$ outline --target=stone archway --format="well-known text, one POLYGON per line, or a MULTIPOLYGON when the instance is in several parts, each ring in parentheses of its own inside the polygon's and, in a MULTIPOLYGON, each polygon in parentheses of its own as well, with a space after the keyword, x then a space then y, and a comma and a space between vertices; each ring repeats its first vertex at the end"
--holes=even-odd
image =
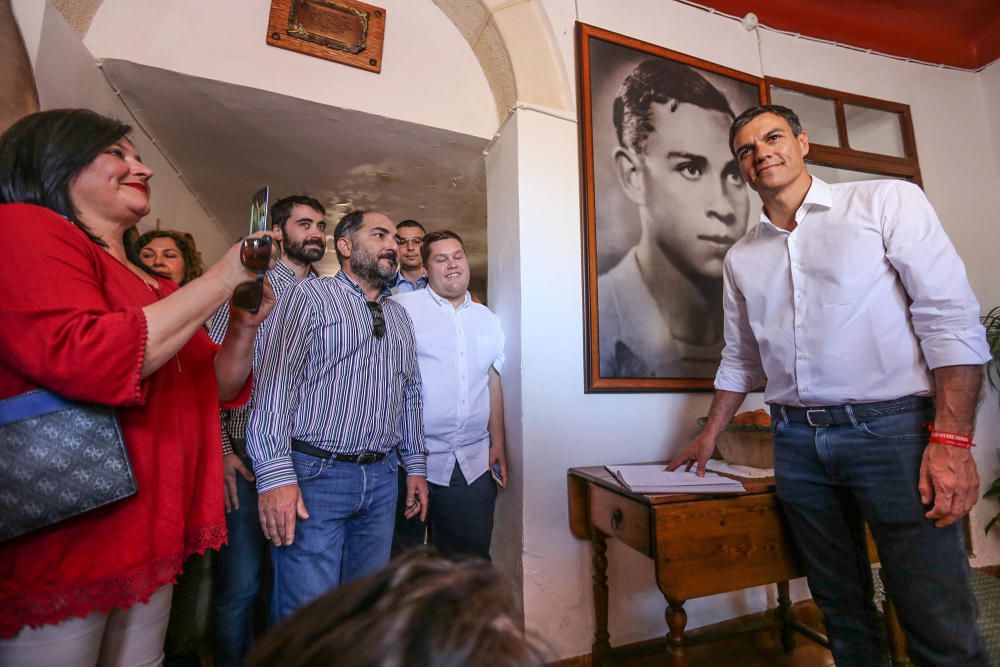
MULTIPOLYGON (((459 30, 472 49, 485 75, 493 95, 499 123, 516 103, 525 103, 568 111, 573 108, 567 76, 540 0, 431 0, 459 30)), ((50 0, 82 40, 88 31, 92 21, 105 0, 50 0)))

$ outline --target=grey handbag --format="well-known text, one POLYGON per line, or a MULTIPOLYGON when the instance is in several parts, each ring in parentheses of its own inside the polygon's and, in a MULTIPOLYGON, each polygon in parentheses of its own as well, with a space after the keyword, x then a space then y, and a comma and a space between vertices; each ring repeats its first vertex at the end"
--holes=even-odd
POLYGON ((45 390, 35 390, 0 401, 0 541, 5 541, 137 493, 136 483, 118 421, 112 409, 107 407, 73 402, 45 390))

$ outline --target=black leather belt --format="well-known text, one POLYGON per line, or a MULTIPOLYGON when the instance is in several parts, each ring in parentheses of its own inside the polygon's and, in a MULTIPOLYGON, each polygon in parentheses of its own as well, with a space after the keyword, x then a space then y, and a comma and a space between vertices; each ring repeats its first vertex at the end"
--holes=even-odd
MULTIPOLYGON (((789 422, 802 423, 815 427, 847 425, 852 422, 845 405, 802 407, 771 404, 771 420, 781 420, 784 416, 789 422)), ((887 401, 849 404, 856 421, 868 421, 878 417, 930 409, 934 406, 933 398, 924 396, 910 396, 887 401)))
POLYGON ((333 459, 337 461, 355 463, 361 465, 367 465, 379 462, 385 458, 386 452, 364 452, 360 454, 352 455, 334 453, 315 446, 307 442, 293 438, 291 441, 291 449, 300 453, 321 458, 325 460, 333 459))

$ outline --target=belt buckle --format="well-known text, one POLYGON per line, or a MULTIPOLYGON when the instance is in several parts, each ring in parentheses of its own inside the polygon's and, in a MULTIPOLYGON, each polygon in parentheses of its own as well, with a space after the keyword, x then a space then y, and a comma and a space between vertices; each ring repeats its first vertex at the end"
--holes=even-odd
POLYGON ((365 453, 359 454, 357 458, 357 463, 360 465, 368 465, 376 462, 376 453, 366 452, 365 453))
POLYGON ((813 414, 815 413, 819 415, 826 415, 826 410, 821 408, 819 409, 806 409, 806 420, 808 424, 812 427, 820 427, 825 426, 828 424, 820 423, 815 423, 813 420, 813 414))

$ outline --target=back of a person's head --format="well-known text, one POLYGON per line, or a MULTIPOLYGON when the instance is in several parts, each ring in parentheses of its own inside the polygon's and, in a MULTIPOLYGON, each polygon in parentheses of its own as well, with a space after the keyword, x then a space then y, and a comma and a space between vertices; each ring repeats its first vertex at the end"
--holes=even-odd
POLYGON ((398 558, 377 574, 342 585, 298 611, 262 639, 247 660, 247 667, 316 667, 332 665, 342 667, 541 667, 547 663, 541 648, 526 639, 517 622, 513 593, 486 561, 450 562, 418 550, 398 558))

